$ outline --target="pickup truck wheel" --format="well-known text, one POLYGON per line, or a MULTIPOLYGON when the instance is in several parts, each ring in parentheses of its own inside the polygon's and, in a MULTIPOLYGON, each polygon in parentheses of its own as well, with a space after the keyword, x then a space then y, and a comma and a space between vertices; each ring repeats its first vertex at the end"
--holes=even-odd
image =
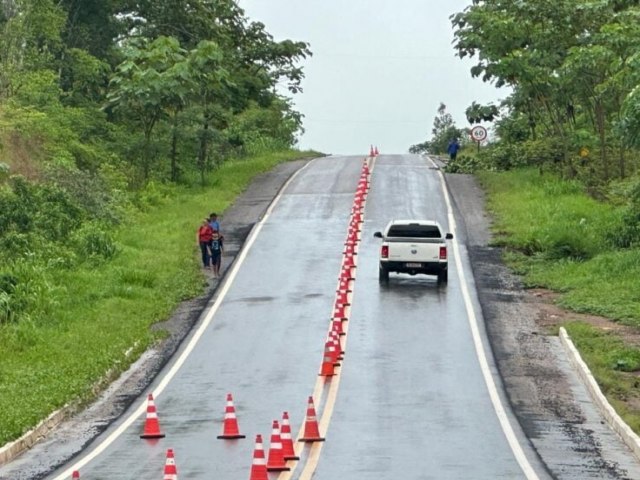
POLYGON ((438 283, 447 283, 448 281, 448 271, 446 270, 442 271, 438 274, 438 283))
POLYGON ((379 269, 379 282, 382 283, 387 283, 389 280, 389 272, 385 269, 381 267, 379 269))

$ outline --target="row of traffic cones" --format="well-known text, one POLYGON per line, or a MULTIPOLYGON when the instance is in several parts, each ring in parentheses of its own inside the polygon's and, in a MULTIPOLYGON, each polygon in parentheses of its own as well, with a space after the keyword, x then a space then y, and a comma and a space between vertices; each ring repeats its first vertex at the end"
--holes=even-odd
MULTIPOLYGON (((270 446, 267 460, 265 461, 261 435, 257 435, 250 480, 266 479, 266 471, 285 471, 290 469, 285 462, 299 459, 295 452, 288 412, 284 412, 281 425, 277 420, 273 420, 270 446)), ((223 433, 216 438, 223 439, 240 439, 245 437, 240 431, 233 401, 232 393, 227 395, 223 427, 223 433)), ((165 436, 161 431, 153 395, 149 393, 147 401, 147 416, 141 438, 152 439, 162 438, 165 436)), ((299 441, 306 442, 325 441, 320 435, 313 398, 309 396, 303 436, 299 441)), ((170 448, 167 452, 165 467, 165 480, 177 480, 174 451, 170 448)), ((80 479, 79 472, 74 470, 72 479, 80 479)))
MULTIPOLYGON (((368 192, 371 171, 365 158, 354 198, 343 255, 343 259, 331 319, 329 332, 325 344, 323 358, 319 375, 326 377, 331 377, 335 375, 335 367, 340 366, 340 362, 344 353, 340 339, 346 334, 342 323, 349 320, 350 297, 352 290, 352 283, 355 279, 358 250, 364 217, 364 208, 368 192)), ((371 156, 377 155, 377 149, 372 146, 371 156)))
MULTIPOLYGON (((352 283, 355 279, 356 261, 360 239, 359 235, 362 229, 364 205, 369 188, 370 168, 365 158, 354 200, 343 257, 329 331, 327 338, 320 372, 321 376, 330 377, 335 375, 335 367, 340 365, 343 352, 340 338, 345 334, 342 323, 348 321, 349 314, 347 310, 351 303, 349 296, 352 292, 352 283)), ((265 459, 262 436, 257 434, 256 438, 250 480, 268 480, 268 471, 284 471, 289 470, 286 460, 297 460, 290 433, 287 415, 285 431, 285 417, 280 430, 277 420, 273 422, 271 445, 267 459, 265 459)), ((309 395, 303 435, 298 441, 305 442, 317 442, 326 440, 320 433, 313 397, 309 395)), ((377 149, 372 147, 371 158, 378 154, 377 149)))
MULTIPOLYGON (((352 283, 355 279, 356 261, 362 228, 365 202, 369 188, 370 170, 367 159, 365 159, 356 191, 352 208, 334 306, 332 313, 329 332, 327 336, 320 375, 327 377, 335 375, 335 367, 339 365, 344 353, 340 338, 345 335, 343 324, 349 317, 348 309, 351 304, 352 283)), ((250 480, 268 480, 268 471, 276 472, 290 470, 285 462, 299 459, 295 452, 288 413, 284 411, 281 424, 278 420, 273 420, 270 447, 266 459, 261 434, 256 436, 250 480)), ((231 392, 227 395, 223 425, 223 433, 216 438, 226 440, 247 438, 240 431, 231 392)), ((153 394, 149 393, 147 399, 146 420, 140 437, 146 439, 157 439, 166 437, 161 430, 153 394)), ((326 440, 320 434, 313 397, 309 395, 303 435, 298 441, 305 442, 316 442, 326 440)), ((167 449, 163 480, 177 480, 177 469, 173 449, 167 449)), ((370 157, 378 156, 378 147, 371 146, 370 157)), ((73 471, 72 480, 80 480, 80 471, 73 471)))
POLYGON ((376 146, 371 145, 370 150, 369 156, 371 157, 375 157, 378 156, 379 152, 378 151, 378 147, 376 146))

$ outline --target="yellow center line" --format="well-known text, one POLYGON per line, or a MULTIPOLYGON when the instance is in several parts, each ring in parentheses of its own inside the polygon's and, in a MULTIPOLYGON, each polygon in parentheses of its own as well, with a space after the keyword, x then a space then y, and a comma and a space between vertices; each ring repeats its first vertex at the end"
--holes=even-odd
MULTIPOLYGON (((325 442, 315 442, 311 444, 308 457, 300 461, 290 461, 286 464, 292 470, 280 473, 277 480, 288 480, 292 479, 297 467, 304 463, 298 480, 310 480, 317 469, 322 449, 325 442)), ((322 414, 319 424, 320 434, 326 436, 333 413, 341 379, 341 366, 336 366, 335 375, 328 380, 329 387, 322 410, 322 414)), ((327 381, 326 377, 318 377, 314 388, 313 397, 317 412, 322 399, 322 395, 327 381)), ((348 320, 343 325, 342 348, 346 353, 346 349, 351 312, 351 306, 346 306, 345 311, 345 316, 348 320)), ((298 441, 303 436, 306 417, 297 433, 294 449, 296 455, 302 458, 301 454, 306 445, 298 441)), ((369 163, 369 179, 373 172, 375 157, 369 163)), ((354 289, 354 280, 351 284, 351 304, 353 303, 354 289)), ((357 276, 357 256, 353 259, 356 266, 356 273, 353 277, 357 276)), ((366 208, 367 196, 362 204, 362 209, 366 208)), ((362 232, 362 230, 358 235, 358 250, 362 232)))

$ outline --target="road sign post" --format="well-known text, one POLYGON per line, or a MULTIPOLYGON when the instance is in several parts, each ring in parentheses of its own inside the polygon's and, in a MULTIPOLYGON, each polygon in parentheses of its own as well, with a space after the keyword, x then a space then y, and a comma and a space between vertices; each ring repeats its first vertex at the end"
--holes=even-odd
POLYGON ((480 151, 480 144, 487 139, 488 134, 486 128, 478 125, 471 129, 470 135, 473 141, 477 142, 478 152, 480 151))

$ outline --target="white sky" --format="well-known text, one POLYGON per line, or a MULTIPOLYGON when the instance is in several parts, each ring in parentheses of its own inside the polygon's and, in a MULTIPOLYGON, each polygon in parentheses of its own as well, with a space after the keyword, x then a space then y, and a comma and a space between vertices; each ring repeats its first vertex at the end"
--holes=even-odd
POLYGON ((377 145, 381 153, 405 153, 411 145, 428 140, 439 103, 444 102, 459 127, 468 127, 463 111, 474 101, 486 103, 503 98, 508 94, 470 76, 469 70, 474 61, 455 58, 452 43, 454 35, 448 15, 462 11, 471 2, 467 0, 240 0, 239 4, 251 20, 263 22, 276 40, 288 39, 309 42, 313 56, 303 63, 305 75, 303 93, 293 96, 297 110, 304 114, 305 133, 300 139, 300 148, 336 154, 367 154, 371 144, 377 145))

